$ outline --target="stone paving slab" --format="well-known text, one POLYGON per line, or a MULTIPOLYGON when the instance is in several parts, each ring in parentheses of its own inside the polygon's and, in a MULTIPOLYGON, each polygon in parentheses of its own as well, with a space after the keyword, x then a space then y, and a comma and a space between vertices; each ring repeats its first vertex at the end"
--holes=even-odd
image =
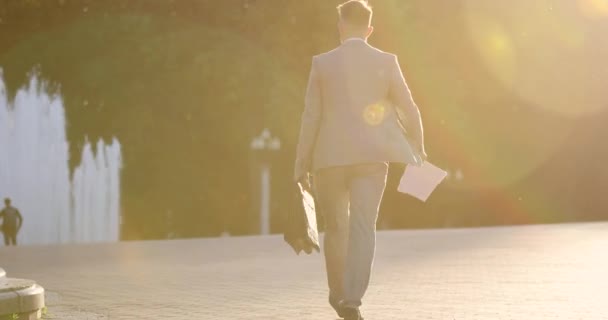
MULTIPOLYGON (((328 305, 322 255, 296 256, 279 236, 131 242, 112 244, 17 247, 0 247, 0 264, 10 276, 33 279, 45 288, 48 311, 45 319, 266 319, 311 319, 334 320, 336 316, 328 305)), ((473 319, 486 320, 583 319, 587 320, 608 319, 608 223, 587 223, 470 229, 454 229, 380 232, 373 279, 362 309, 367 320, 405 319, 452 320, 473 319)))

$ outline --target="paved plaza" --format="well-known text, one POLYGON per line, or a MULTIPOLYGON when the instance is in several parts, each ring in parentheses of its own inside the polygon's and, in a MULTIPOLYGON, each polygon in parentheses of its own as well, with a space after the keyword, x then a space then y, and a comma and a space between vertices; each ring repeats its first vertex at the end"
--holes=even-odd
MULTIPOLYGON (((9 277, 34 279, 46 289, 47 311, 45 319, 163 319, 313 319, 332 320, 337 318, 326 301, 326 288, 322 255, 296 256, 279 236, 162 241, 128 242, 117 244, 5 247, 0 248, 0 263, 9 277)), ((372 284, 364 301, 363 314, 369 320, 404 319, 426 320, 559 319, 608 319, 608 222, 469 229, 453 229, 380 232, 372 284)))

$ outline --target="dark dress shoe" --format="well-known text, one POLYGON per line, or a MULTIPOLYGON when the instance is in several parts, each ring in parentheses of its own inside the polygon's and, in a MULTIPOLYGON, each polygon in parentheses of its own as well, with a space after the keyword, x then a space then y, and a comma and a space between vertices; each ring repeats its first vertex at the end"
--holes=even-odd
POLYGON ((343 309, 340 304, 340 301, 337 301, 333 299, 330 296, 329 300, 329 303, 336 312, 340 318, 344 318, 343 309))
POLYGON ((344 319, 345 320, 364 320, 360 313, 360 312, 359 308, 356 308, 342 307, 341 312, 342 310, 342 315, 341 315, 344 319))

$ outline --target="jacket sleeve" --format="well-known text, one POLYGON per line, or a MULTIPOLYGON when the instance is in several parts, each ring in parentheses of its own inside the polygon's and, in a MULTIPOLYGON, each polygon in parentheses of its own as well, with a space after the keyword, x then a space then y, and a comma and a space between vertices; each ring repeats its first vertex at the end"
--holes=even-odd
POLYGON ((413 99, 411 92, 406 82, 400 67, 397 56, 391 55, 389 98, 396 107, 401 121, 402 120, 406 130, 416 144, 423 145, 423 129, 420 111, 413 99))
POLYGON ((294 178, 296 182, 305 176, 311 171, 312 161, 312 157, 317 138, 322 116, 322 111, 321 90, 319 80, 319 76, 316 64, 316 58, 313 58, 305 98, 305 104, 303 113, 301 119, 301 125, 298 146, 297 144, 294 178))

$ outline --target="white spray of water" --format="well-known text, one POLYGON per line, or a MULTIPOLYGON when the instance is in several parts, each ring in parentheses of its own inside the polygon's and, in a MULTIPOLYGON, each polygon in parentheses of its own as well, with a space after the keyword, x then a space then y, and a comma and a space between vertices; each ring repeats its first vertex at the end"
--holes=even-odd
POLYGON ((69 156, 69 146, 66 135, 66 122, 65 111, 61 97, 56 95, 49 95, 36 77, 32 77, 28 85, 19 89, 13 101, 9 103, 4 83, 0 78, 0 198, 10 197, 24 217, 24 224, 18 236, 18 244, 39 244, 105 242, 119 241, 120 211, 120 174, 122 162, 120 143, 115 139, 108 146, 101 140, 96 144, 96 153, 88 141, 83 148, 81 163, 75 170, 71 180, 68 162, 69 156))

